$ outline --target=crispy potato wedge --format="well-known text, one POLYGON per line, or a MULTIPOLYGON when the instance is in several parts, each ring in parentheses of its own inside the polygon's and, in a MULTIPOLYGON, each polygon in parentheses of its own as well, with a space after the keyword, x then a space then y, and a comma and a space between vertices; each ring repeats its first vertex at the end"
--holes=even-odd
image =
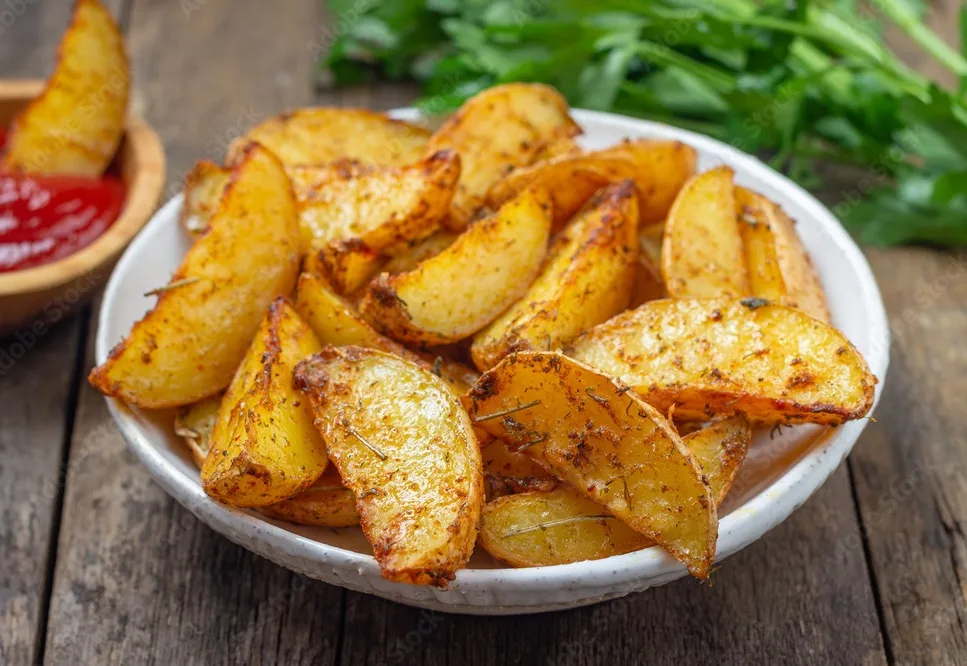
POLYGON ((481 448, 486 487, 486 496, 488 500, 510 494, 541 490, 551 490, 558 486, 558 480, 550 475, 537 463, 523 453, 511 451, 503 441, 493 438, 481 448))
POLYGON ((304 270, 324 278, 339 294, 351 295, 367 285, 387 262, 383 255, 355 239, 346 241, 334 241, 320 250, 312 251, 307 255, 304 264, 304 270))
POLYGON ((362 314, 390 337, 402 341, 420 344, 446 344, 466 337, 481 329, 522 296, 536 275, 546 252, 550 223, 550 201, 541 189, 526 191, 489 217, 477 222, 444 251, 420 264, 414 271, 391 276, 383 272, 370 286, 360 305, 362 314))
POLYGON ((378 332, 355 311, 351 304, 337 294, 321 278, 304 272, 299 279, 295 307, 322 343, 337 346, 348 346, 352 345, 376 349, 394 354, 412 362, 440 377, 449 385, 457 396, 465 394, 480 376, 475 371, 460 363, 443 357, 414 352, 378 332))
POLYGON ((791 424, 805 422, 834 425, 865 416, 872 406, 876 381, 862 356, 839 331, 795 309, 752 298, 741 301, 715 300, 680 301, 670 300, 652 301, 603 323, 579 337, 568 352, 571 356, 627 383, 647 402, 663 412, 674 406, 676 418, 697 420, 743 412, 754 422, 791 424))
POLYGON ((198 235, 207 229, 211 218, 214 214, 231 177, 231 169, 216 164, 209 160, 199 160, 185 179, 183 189, 184 199, 180 215, 181 226, 192 236, 198 235))
POLYGON ((661 269, 668 293, 672 298, 683 299, 722 298, 743 298, 751 295, 739 229, 735 214, 735 198, 733 190, 733 172, 730 168, 721 166, 694 177, 684 187, 672 207, 665 225, 661 269))
POLYGON ((301 362, 296 371, 296 383, 309 397, 331 456, 347 486, 355 492, 362 530, 373 547, 384 577, 399 582, 445 586, 468 561, 475 542, 483 499, 483 483, 480 453, 470 420, 445 382, 411 362, 384 352, 357 347, 330 348, 301 362))
POLYGON ((305 490, 292 498, 278 503, 263 507, 261 511, 269 516, 297 524, 333 528, 354 526, 359 524, 359 514, 356 508, 356 499, 354 493, 345 486, 334 465, 330 465, 316 482, 305 490))
POLYGON ((556 158, 564 155, 577 154, 583 151, 573 138, 569 136, 563 136, 543 144, 534 155, 533 163, 536 163, 556 158))
MULTIPOLYGON (((601 505, 580 496, 566 486, 551 491, 527 492, 488 503, 483 509, 479 542, 495 558, 517 567, 557 565, 618 555, 652 546, 655 542, 634 530, 602 509, 601 505)), ((683 442, 698 461, 717 505, 721 504, 745 458, 751 439, 751 427, 745 417, 737 416, 710 425, 683 438, 683 442)), ((487 471, 487 450, 504 445, 497 441, 484 450, 484 464, 487 471)))
POLYGON ((517 352, 483 375, 463 401, 474 423, 536 460, 557 478, 567 483, 642 534, 653 539, 699 578, 707 578, 714 556, 717 531, 716 507, 698 462, 666 419, 632 391, 599 372, 558 352, 517 352))
POLYGON ((293 386, 293 370, 300 360, 319 351, 322 347, 310 329, 282 297, 272 303, 256 336, 220 405, 211 435, 211 448, 201 470, 202 484, 206 493, 217 500, 239 507, 263 507, 295 496, 313 484, 323 474, 328 462, 325 444, 313 425, 313 414, 308 402, 293 386))
POLYGON ((531 164, 548 144, 580 134, 580 128, 569 116, 566 100, 554 89, 546 85, 530 83, 514 83, 493 87, 472 97, 432 135, 427 145, 427 155, 442 149, 453 149, 461 155, 462 170, 458 187, 453 199, 447 223, 457 230, 464 228, 484 204, 488 189, 512 168, 531 164))
POLYGON ((245 144, 251 141, 259 142, 278 156, 279 160, 286 165, 320 165, 346 158, 379 165, 400 166, 419 160, 425 151, 429 131, 416 125, 391 118, 384 114, 362 109, 317 107, 298 109, 277 115, 255 126, 229 146, 226 163, 231 164, 242 154, 245 144))
POLYGON ((647 226, 639 231, 638 238, 639 252, 634 285, 631 300, 630 307, 635 308, 649 301, 668 297, 660 270, 660 256, 664 225, 659 223, 647 226))
POLYGON ((422 262, 437 255, 450 246, 460 235, 455 232, 442 230, 425 239, 414 243, 408 248, 402 251, 392 258, 383 266, 382 270, 392 275, 394 274, 412 271, 422 262))
POLYGON ((632 292, 638 252, 637 233, 638 210, 635 186, 630 180, 602 189, 580 215, 555 241, 540 274, 521 299, 474 337, 471 354, 476 366, 483 371, 491 368, 513 350, 553 350, 567 344, 582 332, 627 308, 632 292))
POLYGON ((77 0, 71 24, 60 42, 56 67, 43 92, 26 106, 13 121, 6 141, 2 163, 2 170, 39 175, 66 174, 98 177, 107 169, 117 149, 124 131, 130 88, 130 68, 121 33, 111 15, 98 0, 77 0))
POLYGON ((211 435, 222 398, 222 393, 204 399, 196 403, 179 408, 176 414, 174 424, 175 434, 183 438, 190 450, 196 464, 201 467, 211 448, 211 435))
POLYGON ((613 516, 599 503, 581 496, 567 486, 547 491, 535 491, 503 496, 491 501, 483 507, 479 541, 481 546, 496 559, 516 567, 550 566, 588 560, 594 560, 635 551, 654 545, 653 541, 613 516))
POLYGON ((288 170, 293 181, 295 194, 302 207, 301 218, 307 246, 318 250, 334 241, 354 240, 376 251, 392 255, 433 234, 448 210, 460 173, 460 157, 453 151, 441 150, 414 164, 401 167, 380 166, 341 161, 324 168, 312 167, 292 167, 288 170))
POLYGON ((127 338, 113 349, 105 363, 93 369, 88 380, 102 393, 145 408, 175 407, 195 402, 226 389, 242 360, 270 302, 292 291, 299 271, 300 241, 296 206, 287 177, 279 161, 268 151, 253 143, 236 169, 207 232, 193 244, 152 310, 134 326, 127 338))
POLYGON ((778 205, 762 195, 742 187, 735 187, 736 210, 748 268, 751 292, 754 296, 800 309, 819 320, 829 324, 830 318, 822 286, 792 221, 778 205))
POLYGON ((652 140, 626 141, 607 149, 583 153, 569 153, 547 161, 516 169, 492 186, 487 195, 488 204, 495 208, 528 186, 541 186, 551 194, 554 204, 554 230, 560 228, 581 208, 596 191, 610 183, 632 178, 640 193, 639 210, 641 224, 646 225, 663 221, 682 187, 695 173, 697 154, 692 148, 678 141, 652 140))

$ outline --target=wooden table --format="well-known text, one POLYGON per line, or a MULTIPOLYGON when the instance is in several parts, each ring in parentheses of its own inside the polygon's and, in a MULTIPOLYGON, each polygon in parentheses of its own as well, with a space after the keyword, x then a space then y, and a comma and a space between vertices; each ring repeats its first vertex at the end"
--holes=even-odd
MULTIPOLYGON (((29 352, 11 367, 0 368, 0 664, 395 663, 619 664, 641 662, 964 663, 967 658, 967 542, 964 524, 967 519, 967 255, 922 249, 868 250, 890 314, 894 340, 890 377, 877 415, 849 459, 810 501, 773 532, 723 563, 709 587, 688 579, 595 607, 539 616, 508 618, 462 617, 423 612, 306 579, 263 560, 214 533, 165 494, 127 450, 99 395, 83 380, 92 363, 93 307, 25 344, 29 352)), ((313 103, 388 108, 407 104, 416 93, 411 86, 381 86, 321 94, 313 93, 314 62, 333 37, 318 0, 278 3, 255 0, 115 0, 135 69, 136 108, 158 129, 168 153, 171 196, 196 158, 221 159, 228 143, 253 123, 289 107, 313 103)), ((67 2, 27 2, 0 22, 0 76, 46 76, 69 11, 67 2)), ((936 5, 933 24, 953 36, 958 0, 936 5)), ((0 350, 7 351, 18 339, 0 339, 0 350)))

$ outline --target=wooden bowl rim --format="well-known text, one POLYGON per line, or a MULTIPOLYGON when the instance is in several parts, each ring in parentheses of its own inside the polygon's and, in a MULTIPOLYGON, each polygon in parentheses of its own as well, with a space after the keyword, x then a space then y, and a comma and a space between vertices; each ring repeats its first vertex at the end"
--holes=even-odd
MULTIPOLYGON (((128 114, 123 140, 128 141, 138 167, 128 185, 123 209, 115 222, 91 244, 74 253, 56 261, 31 268, 0 274, 0 297, 41 291, 65 284, 93 271, 109 259, 117 257, 123 249, 152 217, 162 193, 166 175, 165 154, 160 140, 155 131, 138 115, 128 114)), ((28 80, 0 81, 0 96, 10 99, 31 99, 43 91, 45 80, 28 80)))

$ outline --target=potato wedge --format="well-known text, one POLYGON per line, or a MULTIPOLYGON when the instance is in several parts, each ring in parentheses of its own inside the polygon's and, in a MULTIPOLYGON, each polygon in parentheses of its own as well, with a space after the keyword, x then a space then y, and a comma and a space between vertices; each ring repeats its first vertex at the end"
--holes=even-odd
POLYGON ((876 381, 862 356, 839 331, 797 310, 756 299, 738 301, 716 300, 681 301, 669 300, 652 301, 603 323, 580 336, 568 351, 571 356, 627 383, 647 402, 663 412, 674 405, 676 418, 700 420, 742 412, 755 422, 791 424, 805 422, 834 425, 865 416, 872 406, 876 381))
POLYGON ((307 255, 303 266, 305 271, 322 277, 340 294, 351 295, 366 286, 380 271, 387 261, 383 255, 355 239, 345 241, 335 241, 319 250, 312 251, 307 255))
POLYGON ((480 452, 470 419, 444 381, 411 362, 384 352, 357 347, 330 348, 301 362, 295 371, 296 383, 310 399, 331 456, 347 486, 355 492, 362 530, 372 545, 384 577, 399 582, 445 586, 468 561, 475 542, 483 499, 483 483, 480 452))
POLYGON ((298 274, 300 239, 296 206, 287 177, 279 161, 268 151, 253 143, 237 168, 206 233, 194 243, 152 310, 134 326, 127 338, 113 349, 105 363, 93 369, 88 380, 102 393, 145 408, 172 407, 194 403, 226 388, 242 360, 270 302, 292 291, 298 274))
POLYGON ((646 225, 663 221, 682 187, 695 173, 697 154, 692 148, 678 141, 652 140, 625 141, 607 149, 582 153, 569 153, 548 161, 518 168, 493 185, 486 196, 490 207, 497 207, 523 189, 530 186, 544 187, 551 195, 554 203, 554 230, 559 229, 580 209, 597 190, 611 183, 631 178, 640 192, 639 209, 641 224, 646 225))
POLYGON ((313 330, 320 342, 336 346, 354 345, 383 351, 394 354, 412 362, 440 377, 449 385, 457 396, 466 393, 479 377, 477 372, 458 362, 438 356, 414 352, 378 332, 356 312, 348 302, 337 294, 321 278, 304 272, 298 281, 296 309, 313 330))
POLYGON ((66 174, 99 177, 112 161, 123 134, 130 90, 130 68, 121 33, 111 15, 98 0, 76 0, 71 24, 60 42, 56 67, 43 92, 26 106, 12 122, 4 150, 2 170, 39 175, 66 174))
POLYGON ((642 534, 653 539, 698 577, 707 578, 714 557, 717 531, 716 507, 698 462, 666 419, 632 391, 599 372, 558 352, 517 352, 483 375, 463 401, 474 424, 507 441, 513 450, 524 451, 559 479, 567 483, 642 534))
POLYGON ((192 236, 198 235, 207 229, 211 218, 214 214, 231 177, 231 169, 216 164, 209 160, 199 160, 185 179, 183 189, 184 199, 180 215, 181 226, 192 236))
POLYGON ((334 465, 329 465, 319 479, 305 490, 292 498, 278 503, 263 507, 261 511, 269 516, 297 524, 333 528, 354 526, 359 524, 359 516, 356 506, 356 499, 354 493, 346 488, 334 465))
POLYGON ((659 223, 647 226, 639 231, 638 238, 639 252, 634 285, 631 299, 630 308, 635 308, 649 301, 668 297, 660 270, 660 256, 664 225, 659 223))
POLYGON ((613 516, 599 503, 581 496, 567 486, 547 491, 535 491, 503 496, 486 504, 483 509, 479 539, 480 545, 493 557, 514 567, 550 566, 588 560, 594 560, 635 551, 654 545, 653 541, 613 516))
POLYGON ((762 195, 742 187, 735 187, 736 210, 748 268, 751 292, 754 296, 800 309, 819 320, 828 323, 830 319, 823 288, 797 233, 793 222, 778 205, 762 195))
POLYGON ((539 189, 526 191, 489 217, 476 223, 443 252, 423 262, 413 271, 390 276, 384 272, 370 286, 360 305, 361 313, 383 332, 397 340, 420 344, 446 344, 466 337, 481 329, 522 296, 536 275, 545 256, 550 224, 550 203, 546 193, 539 189))
POLYGON ((298 109, 277 115, 255 126, 229 146, 226 164, 232 164, 240 156, 246 143, 253 141, 259 142, 274 153, 284 165, 322 165, 341 159, 352 159, 377 165, 400 166, 419 160, 424 152, 429 134, 428 130, 407 122, 390 118, 385 114, 363 109, 315 107, 298 109))
POLYGON ((569 116, 566 100, 554 89, 546 85, 530 83, 514 83, 493 87, 476 95, 463 104, 427 142, 427 155, 442 149, 453 149, 461 155, 462 170, 458 187, 453 199, 447 223, 455 230, 463 229, 484 204, 488 189, 512 168, 531 164, 539 153, 550 143, 579 134, 581 129, 569 116))
POLYGON ((334 241, 351 240, 364 244, 373 250, 392 255, 433 234, 448 210, 460 173, 460 157, 453 151, 441 150, 414 164, 401 167, 378 166, 342 161, 325 168, 311 167, 292 167, 288 169, 294 184, 294 191, 302 207, 301 218, 307 246, 319 250, 334 241))
POLYGON ((282 297, 272 303, 256 336, 220 405, 211 435, 211 449, 201 469, 202 484, 206 493, 217 500, 239 507, 263 507, 295 496, 313 484, 323 474, 328 462, 325 444, 313 425, 313 414, 308 402, 293 386, 293 372, 297 362, 323 348, 310 329, 282 297))
POLYGON ((174 427, 175 434, 183 438, 190 450, 196 464, 201 467, 211 447, 211 434, 216 420, 219 407, 223 396, 219 394, 204 399, 196 403, 179 408, 175 416, 174 427))
POLYGON ((442 230, 425 239, 411 244, 409 248, 402 251, 392 258, 383 266, 382 270, 392 275, 399 273, 412 271, 422 262, 437 255, 450 246, 460 235, 455 232, 442 230))
MULTIPOLYGON (((494 557, 514 566, 547 566, 608 557, 638 550, 654 545, 653 541, 602 510, 601 505, 581 497, 568 487, 561 487, 551 492, 526 492, 488 503, 483 509, 479 542, 494 557)), ((710 425, 683 438, 683 442, 699 463, 717 506, 721 504, 745 458, 751 439, 751 427, 745 417, 737 416, 710 425)), ((487 471, 487 450, 504 444, 498 441, 483 451, 487 471)))
POLYGON ((567 344, 582 332, 627 308, 632 291, 638 253, 637 232, 638 210, 635 186, 630 180, 602 189, 578 217, 555 241, 540 274, 522 298, 474 337, 471 354, 475 364, 480 370, 488 370, 513 350, 554 350, 567 344))
POLYGON ((563 136, 543 144, 534 155, 533 164, 544 161, 553 159, 564 155, 577 154, 582 152, 581 148, 571 136, 563 136))
POLYGON ((550 475, 537 463, 522 453, 511 451, 503 441, 495 438, 480 447, 486 486, 486 496, 488 500, 510 494, 541 490, 551 490, 558 486, 558 480, 550 475))
POLYGON ((739 229, 734 212, 733 172, 730 168, 721 166, 694 177, 683 188, 668 215, 663 240, 661 271, 669 296, 679 299, 724 298, 743 298, 751 295, 739 229))

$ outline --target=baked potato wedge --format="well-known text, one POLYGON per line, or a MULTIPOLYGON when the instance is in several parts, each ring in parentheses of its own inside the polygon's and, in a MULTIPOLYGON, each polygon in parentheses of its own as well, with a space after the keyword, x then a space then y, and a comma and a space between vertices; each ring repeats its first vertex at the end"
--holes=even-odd
POLYGON ((349 296, 365 287, 380 271, 386 262, 384 256, 356 239, 335 241, 318 250, 310 250, 303 265, 304 270, 324 278, 338 293, 349 296))
POLYGON ((664 225, 660 223, 647 226, 640 230, 638 236, 638 244, 639 248, 634 285, 631 299, 630 308, 635 308, 649 301, 668 297, 660 270, 660 259, 664 225))
POLYGON ((539 153, 550 143, 579 134, 581 129, 569 116, 566 100, 554 89, 546 85, 531 83, 512 83, 493 87, 476 95, 463 104, 429 139, 426 150, 428 155, 442 149, 452 149, 460 154, 462 162, 461 176, 446 223, 456 230, 462 229, 484 205, 488 189, 512 168, 531 164, 539 153))
POLYGON ((795 309, 756 299, 741 300, 652 301, 615 317, 579 336, 568 352, 571 356, 630 385, 645 401, 663 412, 674 406, 676 419, 699 420, 739 413, 746 414, 753 422, 790 424, 806 422, 835 425, 867 415, 872 405, 876 380, 862 356, 839 331, 795 309))
POLYGON ((550 202, 545 192, 537 189, 525 191, 492 215, 475 223, 444 251, 422 263, 412 271, 391 276, 384 273, 371 283, 360 305, 361 313, 384 333, 400 341, 429 345, 455 342, 480 330, 523 295, 535 277, 545 256, 550 226, 550 202))
POLYGON ((627 179, 633 180, 640 193, 639 210, 641 225, 663 222, 681 188, 695 173, 697 158, 696 150, 678 141, 656 140, 625 141, 607 149, 581 153, 568 153, 546 161, 515 169, 491 187, 486 198, 490 207, 497 207, 528 186, 541 186, 551 194, 554 204, 554 231, 569 221, 597 190, 609 184, 627 179))
POLYGON ((13 120, 4 148, 1 170, 38 175, 74 175, 98 177, 107 169, 117 149, 124 131, 130 88, 130 68, 121 33, 111 15, 98 0, 76 0, 71 25, 62 38, 58 51, 57 64, 42 93, 28 104, 13 120))
POLYGON ((358 347, 329 348, 301 362, 295 372, 296 384, 308 396, 332 459, 348 488, 355 492, 362 530, 372 545, 384 577, 397 582, 445 586, 468 561, 476 539, 483 498, 483 482, 480 453, 471 422, 455 396, 441 379, 413 363, 384 352, 358 347))
POLYGON ((741 238, 735 214, 735 198, 733 188, 733 172, 729 167, 721 166, 698 175, 688 181, 676 199, 666 221, 663 240, 661 270, 668 294, 675 299, 730 298, 736 299, 751 296, 741 238))
POLYGON ((216 164, 209 160, 199 160, 185 179, 183 189, 183 203, 180 215, 182 227, 192 236, 200 235, 207 228, 211 219, 231 178, 231 169, 216 164))
POLYGON ((551 490, 558 486, 558 480, 550 475, 537 463, 523 453, 511 451, 503 441, 493 438, 485 444, 481 443, 481 452, 485 482, 486 496, 489 500, 509 494, 540 490, 551 490))
POLYGON ((554 350, 569 343, 582 332, 627 308, 632 292, 638 252, 637 233, 638 209, 635 187, 631 180, 602 189, 589 203, 575 221, 559 234, 539 275, 522 298, 474 337, 470 353, 479 370, 488 370, 513 350, 554 350))
POLYGON ((463 400, 474 424, 509 443, 510 448, 525 452, 561 481, 565 482, 640 533, 651 538, 682 563, 698 578, 708 577, 714 556, 717 531, 716 506, 697 459, 691 454, 672 425, 631 390, 594 369, 557 352, 515 352, 483 376, 463 400))
POLYGON ((701 429, 684 436, 683 441, 689 450, 699 462, 702 472, 706 477, 716 505, 721 505, 746 457, 752 438, 752 426, 742 414, 708 424, 701 429))
POLYGON ((829 323, 830 319, 823 288, 791 220, 779 206, 759 193, 737 186, 735 190, 736 210, 748 271, 751 292, 753 296, 798 308, 817 319, 829 323))
POLYGON ((164 287, 154 308, 134 326, 127 338, 113 349, 107 360, 89 374, 90 383, 104 394, 147 409, 188 405, 223 390, 229 385, 250 344, 269 304, 277 297, 289 294, 296 283, 300 258, 300 239, 296 206, 287 175, 271 152, 253 143, 233 172, 232 179, 211 221, 209 230, 191 246, 169 285, 164 287))
POLYGON ((437 255, 450 246, 459 237, 458 233, 445 230, 440 230, 428 238, 413 243, 406 249, 398 253, 387 261, 382 270, 392 275, 394 274, 412 271, 422 262, 437 255))
POLYGON ((356 506, 356 498, 352 491, 346 488, 334 465, 329 465, 319 479, 305 490, 290 499, 264 507, 260 510, 266 515, 297 524, 333 528, 354 526, 359 524, 359 516, 356 506))
POLYGON ((181 407, 177 410, 174 423, 175 434, 182 438, 187 445, 197 466, 201 467, 211 448, 211 435, 222 398, 222 393, 204 399, 196 403, 181 407))
POLYGON ((315 482, 325 470, 328 462, 326 446, 313 424, 313 414, 308 402, 293 386, 293 372, 297 362, 323 348, 312 332, 283 297, 270 304, 264 320, 220 405, 211 435, 211 447, 201 470, 202 484, 206 494, 218 500, 237 507, 263 507, 296 496, 315 482))
POLYGON ((417 161, 423 155, 429 134, 428 130, 407 122, 390 118, 385 114, 363 109, 312 107, 299 109, 277 115, 252 128, 244 135, 230 144, 226 164, 232 164, 244 151, 244 145, 253 141, 260 143, 270 150, 286 165, 322 165, 344 158, 378 165, 399 166, 417 161))

